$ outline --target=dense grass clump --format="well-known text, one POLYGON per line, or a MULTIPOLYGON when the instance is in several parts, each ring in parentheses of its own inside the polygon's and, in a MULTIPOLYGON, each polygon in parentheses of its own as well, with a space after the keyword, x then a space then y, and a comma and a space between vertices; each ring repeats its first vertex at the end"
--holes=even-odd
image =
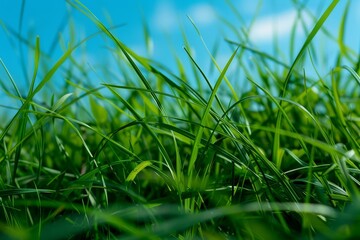
POLYGON ((347 47, 342 40, 344 25, 340 25, 337 61, 324 76, 317 71, 318 52, 313 44, 315 36, 323 31, 323 24, 339 1, 333 1, 319 18, 315 18, 302 47, 292 62, 284 62, 280 56, 271 56, 256 49, 244 38, 226 40, 233 53, 222 69, 212 57, 214 69, 219 69, 213 82, 192 56, 186 45, 185 49, 195 74, 189 73, 178 58, 179 70, 176 74, 155 61, 139 56, 125 45, 83 5, 76 1, 71 6, 81 11, 99 27, 100 31, 113 45, 109 46, 118 64, 118 74, 107 73, 107 79, 91 80, 86 69, 71 56, 74 51, 85 42, 70 44, 58 61, 39 76, 42 54, 39 37, 34 46, 33 78, 25 98, 19 91, 15 80, 8 74, 12 87, 2 84, 2 89, 10 99, 16 99, 20 104, 13 113, 3 116, 0 135, 0 239, 81 239, 160 239, 164 238, 197 239, 352 239, 360 237, 359 167, 360 153, 359 55, 347 47), (66 81, 48 97, 54 74, 61 74, 66 81), (252 57, 251 62, 245 56, 250 53, 252 57), (193 86, 196 81, 205 84, 193 86))

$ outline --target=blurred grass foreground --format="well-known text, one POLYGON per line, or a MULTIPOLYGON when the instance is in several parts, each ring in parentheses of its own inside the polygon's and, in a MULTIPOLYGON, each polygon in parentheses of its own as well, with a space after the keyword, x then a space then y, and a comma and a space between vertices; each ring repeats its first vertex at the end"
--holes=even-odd
MULTIPOLYGON (((306 35, 299 50, 295 51, 296 31, 292 32, 288 51, 283 49, 271 55, 256 48, 248 38, 248 32, 224 21, 225 27, 232 29, 234 37, 222 39, 233 52, 222 67, 216 60, 217 48, 208 51, 209 69, 203 69, 203 64, 194 57, 189 42, 184 34, 184 51, 187 55, 187 63, 175 55, 176 71, 146 56, 141 56, 128 47, 84 5, 78 1, 68 1, 73 8, 81 12, 98 27, 99 32, 80 41, 76 40, 76 29, 71 29, 71 40, 59 42, 64 54, 53 63, 41 47, 41 37, 29 39, 28 44, 31 54, 31 78, 25 93, 2 60, 1 90, 2 94, 0 137, 0 239, 7 239, 289 239, 360 239, 359 163, 360 159, 360 58, 358 52, 348 47, 344 41, 347 12, 351 5, 348 0, 336 36, 323 26, 340 0, 333 0, 319 16, 312 16, 310 25, 305 25, 300 13, 294 27, 302 28, 306 35), (107 63, 95 65, 92 69, 74 57, 74 51, 79 51, 94 35, 100 35, 114 59, 111 69, 107 63), (332 43, 333 63, 319 46, 325 41, 332 43), (323 36, 319 44, 318 34, 323 36)), ((306 6, 294 1, 294 7, 299 13, 307 11, 306 6)), ((206 42, 196 24, 192 22, 206 48, 206 42)), ((237 9, 230 4, 231 10, 236 13, 237 9)))

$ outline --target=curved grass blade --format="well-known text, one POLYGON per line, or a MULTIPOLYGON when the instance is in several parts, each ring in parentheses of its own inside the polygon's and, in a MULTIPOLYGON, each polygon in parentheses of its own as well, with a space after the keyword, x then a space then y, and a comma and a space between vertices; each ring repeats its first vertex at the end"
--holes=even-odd
POLYGON ((140 163, 139 163, 130 173, 126 179, 126 181, 131 182, 129 181, 134 181, 135 177, 145 168, 151 165, 152 165, 151 161, 144 161, 140 163))
MULTIPOLYGON (((281 95, 281 97, 285 97, 287 90, 288 84, 295 68, 300 61, 303 56, 304 55, 307 48, 323 25, 336 6, 338 4, 339 0, 333 0, 331 3, 316 23, 314 27, 306 39, 290 68, 284 81, 283 88, 281 95)), ((276 161, 276 157, 279 155, 280 145, 280 134, 278 133, 274 135, 273 149, 273 153, 274 159, 272 160, 276 161)), ((277 115, 276 126, 276 130, 280 129, 281 127, 282 117, 282 113, 279 111, 277 115)), ((281 106, 282 102, 280 102, 281 106)))
POLYGON ((203 135, 204 127, 206 124, 206 120, 210 112, 211 107, 216 95, 217 90, 218 90, 223 79, 229 67, 237 52, 238 48, 234 52, 221 72, 220 75, 217 80, 213 90, 207 103, 205 110, 204 110, 200 124, 200 127, 196 135, 195 141, 194 142, 192 151, 189 162, 188 175, 190 179, 191 179, 193 175, 194 167, 196 160, 198 157, 198 152, 200 147, 200 143, 203 135))

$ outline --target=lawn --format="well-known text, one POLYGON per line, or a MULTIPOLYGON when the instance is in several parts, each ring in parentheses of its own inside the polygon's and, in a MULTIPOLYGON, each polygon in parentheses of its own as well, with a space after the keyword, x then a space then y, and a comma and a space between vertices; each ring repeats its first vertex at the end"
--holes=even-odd
MULTIPOLYGON (((64 54, 54 62, 48 62, 39 37, 30 40, 32 52, 32 79, 26 94, 21 93, 18 82, 0 61, 7 78, 1 80, 1 91, 6 94, 6 101, 1 105, 0 146, 0 239, 7 239, 277 239, 360 239, 360 168, 360 57, 356 50, 350 49, 343 40, 348 4, 344 11, 336 37, 322 27, 340 0, 333 0, 321 15, 315 16, 310 28, 301 24, 307 34, 301 46, 290 61, 285 61, 281 54, 270 55, 254 47, 246 38, 222 38, 233 52, 223 67, 215 61, 215 52, 209 51, 208 59, 212 65, 211 73, 202 68, 191 52, 191 45, 184 36, 187 63, 175 55, 178 69, 174 71, 148 57, 139 55, 127 46, 85 6, 78 1, 69 1, 74 9, 81 12, 98 27, 99 32, 80 41, 74 40, 62 44, 64 54), (104 43, 113 54, 117 70, 108 70, 105 63, 93 72, 104 72, 105 79, 89 73, 86 64, 80 63, 71 55, 96 35, 102 35, 104 43), (328 72, 318 70, 324 55, 317 46, 319 33, 327 37, 324 41, 335 42, 332 52, 336 54, 335 62, 327 62, 328 72), (63 81, 53 80, 60 76, 63 81), (17 102, 10 106, 6 102, 17 102)), ((290 41, 296 41, 295 30, 290 41)), ((194 30, 201 34, 194 22, 194 30)), ((293 3, 300 11, 300 4, 293 3)))

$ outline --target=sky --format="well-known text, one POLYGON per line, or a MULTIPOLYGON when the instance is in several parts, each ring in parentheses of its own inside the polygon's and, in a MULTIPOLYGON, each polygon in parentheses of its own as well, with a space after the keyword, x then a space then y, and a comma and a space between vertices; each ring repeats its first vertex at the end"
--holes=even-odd
MULTIPOLYGON (((230 22, 235 30, 239 32, 248 28, 255 15, 257 19, 252 25, 249 37, 254 47, 262 51, 271 53, 276 39, 284 53, 288 53, 289 39, 297 14, 293 6, 293 0, 265 0, 261 1, 221 0, 116 0, 81 0, 107 27, 119 26, 112 31, 121 41, 140 55, 148 56, 162 63, 171 69, 175 68, 174 54, 185 62, 190 62, 184 50, 184 41, 181 33, 185 33, 195 58, 205 70, 210 66, 210 58, 206 51, 204 44, 211 50, 217 42, 219 50, 217 60, 222 67, 226 63, 232 52, 225 42, 225 38, 238 41, 233 31, 225 22, 230 22), (144 26, 148 27, 151 41, 146 42, 144 36, 144 26), (204 43, 202 41, 191 21, 195 24, 202 36, 204 43), (232 7, 238 12, 233 12, 232 7)), ((98 31, 95 25, 81 13, 63 0, 0 0, 0 58, 16 82, 21 86, 31 75, 31 65, 33 54, 25 45, 20 43, 17 35, 34 45, 36 36, 40 37, 41 48, 53 62, 61 56, 67 43, 73 35, 69 34, 72 25, 78 41, 98 31), (21 63, 21 57, 25 57, 26 61, 21 63), (23 14, 20 18, 23 5, 23 14), (25 74, 23 68, 27 69, 25 74)), ((98 37, 86 42, 86 51, 75 52, 87 64, 94 66, 100 62, 106 62, 111 53, 104 42, 104 38, 98 37)), ((348 20, 348 25, 346 43, 355 49, 359 49, 360 38, 358 29, 360 5, 360 0, 350 0, 351 4, 348 20)), ((330 0, 310 0, 304 1, 310 13, 303 13, 302 17, 310 30, 314 23, 311 14, 318 17, 330 3, 330 0)), ((347 1, 343 0, 339 4, 324 26, 336 34, 347 1)), ((299 50, 305 39, 305 34, 298 30, 295 49, 299 50)), ((0 77, 2 82, 9 80, 3 66, 0 67, 0 77)), ((325 51, 332 51, 324 44, 325 51)), ((288 55, 289 65, 293 59, 288 55)))

